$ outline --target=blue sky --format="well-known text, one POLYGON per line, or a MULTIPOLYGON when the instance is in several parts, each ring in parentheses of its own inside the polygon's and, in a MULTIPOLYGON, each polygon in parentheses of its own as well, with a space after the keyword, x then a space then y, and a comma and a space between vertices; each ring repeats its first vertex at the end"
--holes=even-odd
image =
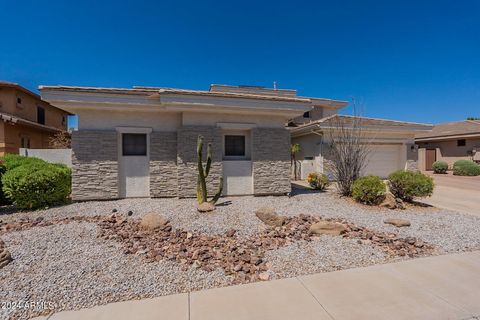
POLYGON ((365 116, 433 123, 464 119, 468 116, 480 116, 480 0, 447 1, 290 1, 97 1, 0 1, 0 30, 4 30, 0 44, 0 80, 17 82, 35 91, 39 84, 120 87, 136 85, 161 86, 207 90, 209 83, 261 85, 271 87, 275 79, 279 88, 297 89, 300 95, 349 100, 350 96, 363 99, 365 116))

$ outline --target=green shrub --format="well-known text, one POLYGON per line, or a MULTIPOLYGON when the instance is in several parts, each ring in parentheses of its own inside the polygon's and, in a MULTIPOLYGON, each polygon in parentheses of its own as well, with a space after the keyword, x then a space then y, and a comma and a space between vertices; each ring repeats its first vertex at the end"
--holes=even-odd
POLYGON ((3 191, 7 198, 9 198, 16 207, 20 209, 38 209, 67 202, 71 191, 71 170, 63 165, 51 164, 41 161, 44 163, 34 162, 17 166, 5 173, 2 178, 3 186, 3 191))
POLYGON ((3 205, 10 204, 10 202, 5 196, 2 189, 2 184, 1 180, 6 171, 6 168, 3 161, 1 159, 0 162, 0 205, 3 205))
POLYGON ((362 203, 370 205, 375 205, 379 204, 384 200, 386 191, 386 186, 380 177, 371 175, 367 176, 361 177, 354 181, 352 188, 352 195, 355 200, 362 203))
POLYGON ((6 155, 2 157, 3 162, 6 169, 6 171, 8 171, 20 166, 34 164, 41 165, 48 164, 45 161, 38 158, 21 156, 17 154, 6 154, 6 155))
POLYGON ((322 191, 326 189, 330 184, 329 178, 324 174, 321 174, 313 172, 315 173, 310 173, 307 178, 307 181, 312 188, 316 190, 320 190, 322 191))
POLYGON ((446 173, 448 169, 448 165, 447 162, 443 161, 435 161, 432 166, 433 168, 434 173, 440 174, 444 174, 446 173))
POLYGON ((464 160, 459 160, 454 163, 453 168, 453 173, 454 175, 465 176, 476 176, 480 175, 480 166, 473 162, 474 161, 464 160))
POLYGON ((389 185, 391 193, 396 197, 406 201, 412 201, 414 197, 422 197, 431 196, 433 192, 434 184, 432 178, 420 172, 408 171, 399 170, 389 175, 389 185))

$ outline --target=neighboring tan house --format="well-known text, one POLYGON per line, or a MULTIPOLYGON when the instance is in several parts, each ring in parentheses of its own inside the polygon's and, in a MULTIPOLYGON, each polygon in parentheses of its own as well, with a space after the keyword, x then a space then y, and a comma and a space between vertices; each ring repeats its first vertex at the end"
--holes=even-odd
POLYGON ((316 105, 329 106, 331 100, 313 99, 296 96, 296 90, 279 90, 256 87, 212 85, 208 91, 185 90, 164 88, 136 87, 127 89, 54 86, 40 86, 43 99, 55 105, 78 115, 78 130, 72 133, 73 163, 72 194, 73 200, 106 199, 133 197, 196 197, 197 165, 197 137, 202 134, 213 147, 213 161, 208 181, 209 194, 215 193, 220 175, 224 177, 224 195, 253 195, 285 194, 291 191, 290 176, 290 133, 285 126, 288 120, 301 115, 316 105))
MULTIPOLYGON (((361 117, 360 122, 365 143, 369 145, 369 153, 366 166, 362 173, 364 175, 370 174, 377 175, 384 178, 394 171, 399 170, 417 170, 418 155, 414 140, 415 134, 427 132, 434 126, 425 124, 361 117)), ((352 128, 354 117, 336 113, 348 103, 343 101, 333 101, 327 106, 315 106, 301 117, 295 118, 288 123, 291 134, 292 142, 300 144, 300 151, 297 155, 300 165, 300 178, 305 179, 310 172, 317 172, 324 173, 332 177, 328 164, 331 157, 329 150, 332 135, 337 129, 339 123, 343 123, 345 128, 352 128)))
POLYGON ((42 100, 40 96, 15 83, 0 81, 0 121, 0 152, 0 156, 9 153, 18 153, 20 148, 34 148, 36 149, 49 148, 49 139, 57 132, 67 130, 67 117, 70 113, 66 111, 59 109, 42 100))
POLYGON ((463 159, 480 162, 480 120, 463 120, 465 121, 452 122, 436 125, 431 132, 425 133, 417 134, 415 140, 419 148, 420 170, 433 170, 432 166, 435 161, 441 160, 446 161, 451 169, 455 161, 463 159))

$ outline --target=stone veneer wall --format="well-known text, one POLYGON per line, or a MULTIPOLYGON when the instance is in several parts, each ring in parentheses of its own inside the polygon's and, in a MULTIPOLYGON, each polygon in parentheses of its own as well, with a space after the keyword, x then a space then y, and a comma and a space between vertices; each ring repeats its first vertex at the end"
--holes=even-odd
POLYGON ((118 198, 118 192, 117 131, 88 130, 74 131, 72 135, 72 200, 113 199, 118 198))
POLYGON ((177 132, 157 132, 155 131, 150 134, 150 193, 152 197, 172 197, 177 196, 178 189, 177 170, 177 132))
POLYGON ((208 142, 212 142, 212 163, 209 176, 207 179, 207 189, 210 197, 214 195, 218 187, 220 177, 222 176, 222 137, 220 128, 203 126, 184 126, 178 130, 177 137, 177 154, 178 188, 178 197, 196 197, 197 165, 197 141, 198 135, 204 136, 203 160, 206 160, 206 151, 208 142))
POLYGON ((418 148, 416 151, 412 150, 412 145, 413 147, 416 145, 412 144, 406 144, 407 159, 406 166, 406 170, 417 171, 419 170, 419 166, 418 161, 419 153, 418 148))
POLYGON ((276 129, 272 128, 256 128, 252 130, 252 161, 253 171, 254 195, 281 194, 285 194, 291 192, 291 187, 290 174, 291 170, 290 165, 290 133, 287 129, 281 128, 276 129))

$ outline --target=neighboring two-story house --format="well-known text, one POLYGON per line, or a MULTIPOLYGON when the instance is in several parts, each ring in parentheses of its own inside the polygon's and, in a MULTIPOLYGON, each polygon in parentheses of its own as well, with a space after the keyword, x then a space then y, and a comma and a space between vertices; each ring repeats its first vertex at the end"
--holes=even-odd
POLYGON ((0 81, 0 121, 0 154, 1 155, 8 153, 18 153, 20 148, 33 148, 38 149, 50 147, 49 142, 51 137, 58 132, 67 130, 67 117, 70 113, 55 107, 47 102, 42 100, 40 96, 15 83, 0 81))

